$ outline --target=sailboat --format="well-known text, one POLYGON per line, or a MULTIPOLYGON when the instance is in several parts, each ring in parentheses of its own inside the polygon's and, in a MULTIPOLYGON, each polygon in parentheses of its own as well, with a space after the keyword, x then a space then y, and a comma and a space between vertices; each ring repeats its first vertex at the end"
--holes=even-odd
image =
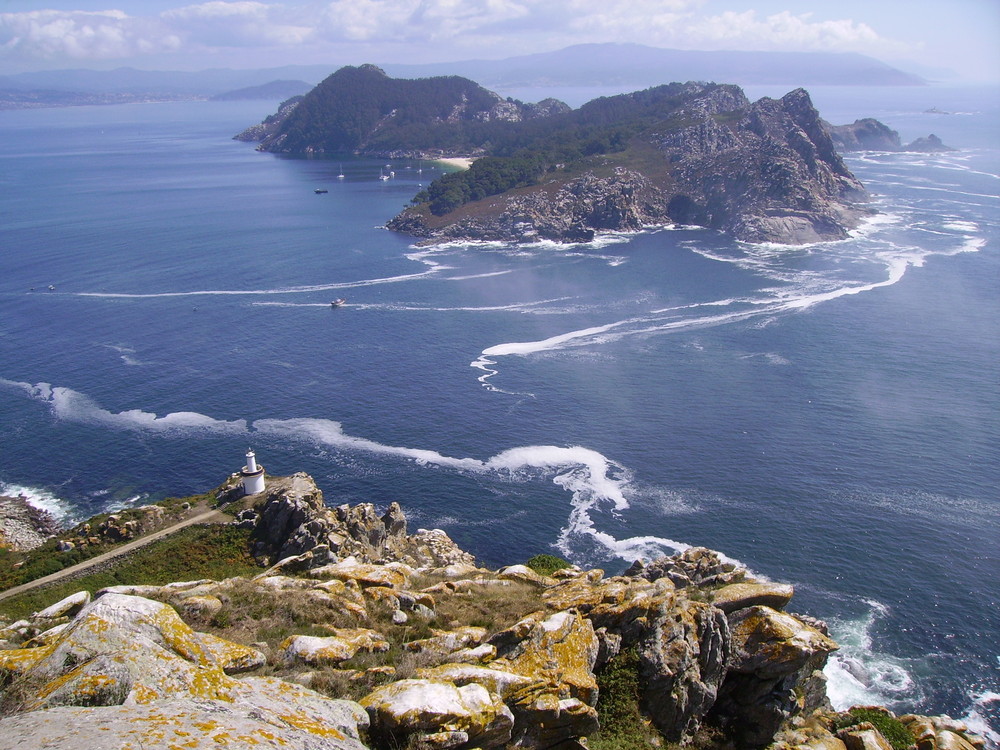
POLYGON ((380 175, 379 179, 382 181, 386 181, 390 179, 389 175, 386 175, 383 170, 383 169, 380 168, 380 175))
POLYGON ((343 173, 342 164, 341 164, 339 168, 339 173, 337 177, 337 179, 345 179, 345 174, 343 173))

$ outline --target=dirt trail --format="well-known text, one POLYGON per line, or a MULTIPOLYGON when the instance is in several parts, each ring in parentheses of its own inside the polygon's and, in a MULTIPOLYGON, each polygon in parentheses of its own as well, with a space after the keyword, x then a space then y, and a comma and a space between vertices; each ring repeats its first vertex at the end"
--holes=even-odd
POLYGON ((36 588, 67 578, 73 577, 88 569, 130 553, 139 548, 177 532, 182 529, 198 523, 225 523, 232 519, 220 511, 213 509, 191 517, 97 556, 54 573, 14 587, 0 593, 0 601, 36 588))

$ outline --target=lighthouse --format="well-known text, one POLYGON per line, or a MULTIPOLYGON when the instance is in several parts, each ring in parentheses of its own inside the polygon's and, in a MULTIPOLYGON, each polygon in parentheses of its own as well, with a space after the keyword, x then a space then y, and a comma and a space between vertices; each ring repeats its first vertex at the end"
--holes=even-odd
POLYGON ((259 466, 256 461, 255 454, 252 449, 248 448, 246 455, 246 465, 241 469, 242 485, 245 495, 253 495, 263 492, 265 488, 264 471, 263 466, 259 466))

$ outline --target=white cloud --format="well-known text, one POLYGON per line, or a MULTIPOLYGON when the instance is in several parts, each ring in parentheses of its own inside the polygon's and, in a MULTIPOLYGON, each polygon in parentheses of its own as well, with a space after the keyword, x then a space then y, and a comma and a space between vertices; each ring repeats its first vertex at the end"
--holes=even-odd
POLYGON ((312 24, 292 21, 297 16, 282 5, 272 5, 250 0, 231 2, 213 0, 209 2, 166 11, 160 17, 174 32, 190 42, 210 47, 293 46, 307 42, 316 32, 312 24))
POLYGON ((814 21, 810 13, 796 15, 786 10, 760 19, 754 9, 740 13, 729 11, 722 14, 691 21, 685 32, 702 48, 723 49, 791 50, 806 51, 852 51, 872 53, 883 53, 889 51, 903 51, 906 45, 880 36, 876 31, 866 24, 848 19, 820 21, 814 21))
MULTIPOLYGON (((694 49, 761 49, 855 51, 876 54, 900 54, 913 50, 880 36, 870 25, 854 20, 817 20, 811 15, 785 11, 762 17, 754 10, 707 15, 708 0, 289 0, 280 3, 255 0, 211 0, 177 7, 156 15, 130 15, 118 10, 88 12, 50 10, 0 14, 0 55, 8 59, 103 60, 178 51, 191 60, 203 55, 223 55, 256 48, 282 53, 284 62, 302 61, 307 54, 326 57, 336 50, 340 58, 358 54, 382 56, 387 62, 408 50, 423 57, 500 56, 548 50, 583 42, 639 42, 654 46, 694 49)), ((252 59, 243 52, 243 64, 268 64, 263 53, 252 59)))
POLYGON ((132 17, 118 10, 88 12, 74 11, 38 10, 29 12, 0 14, 0 50, 6 56, 49 59, 92 60, 123 58, 137 54, 170 51, 178 48, 181 40, 159 28, 155 20, 132 17))

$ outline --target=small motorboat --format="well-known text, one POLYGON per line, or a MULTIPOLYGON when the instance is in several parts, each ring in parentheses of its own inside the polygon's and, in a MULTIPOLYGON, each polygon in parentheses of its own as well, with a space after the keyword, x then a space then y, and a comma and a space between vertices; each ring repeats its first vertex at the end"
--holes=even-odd
POLYGON ((329 192, 327 189, 323 188, 316 188, 313 193, 320 194, 324 194, 329 192))
POLYGON ((338 298, 330 302, 331 308, 337 308, 342 306, 346 303, 346 299, 342 298, 338 298))

